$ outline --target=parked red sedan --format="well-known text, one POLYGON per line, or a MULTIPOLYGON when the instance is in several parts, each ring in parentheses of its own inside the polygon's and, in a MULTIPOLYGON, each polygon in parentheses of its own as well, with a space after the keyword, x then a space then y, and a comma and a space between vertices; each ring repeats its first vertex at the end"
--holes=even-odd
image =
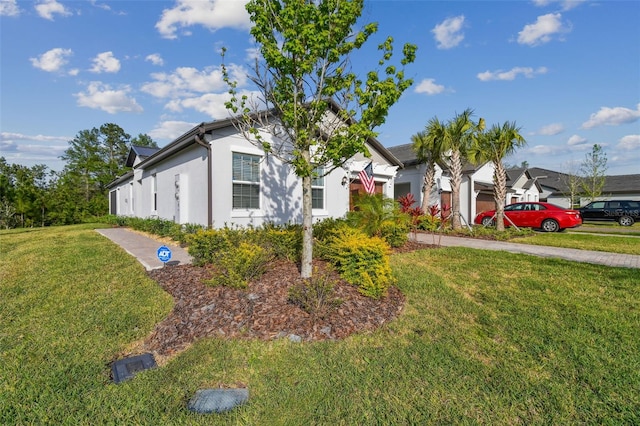
MULTIPOLYGON (((577 210, 566 209, 556 205, 544 202, 522 202, 508 205, 504 208, 505 215, 504 226, 511 226, 509 220, 518 227, 528 227, 540 229, 546 232, 554 232, 561 231, 567 228, 579 227, 582 223, 582 218, 580 214, 577 210)), ((487 226, 492 225, 495 220, 495 210, 479 213, 475 219, 475 223, 487 226)))

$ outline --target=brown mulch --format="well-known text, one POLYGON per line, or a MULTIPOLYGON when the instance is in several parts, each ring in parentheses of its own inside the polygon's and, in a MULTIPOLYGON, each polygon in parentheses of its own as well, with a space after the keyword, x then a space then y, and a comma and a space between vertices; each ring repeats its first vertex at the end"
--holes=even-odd
MULTIPOLYGON (((288 300, 289 288, 301 280, 297 264, 282 260, 272 262, 266 272, 246 289, 237 289, 220 286, 212 287, 202 282, 212 276, 211 268, 188 265, 169 266, 149 272, 150 277, 159 283, 162 288, 173 296, 175 303, 173 310, 144 341, 140 349, 154 353, 162 358, 170 357, 185 349, 195 341, 201 338, 215 336, 230 338, 253 338, 266 340, 296 335, 303 341, 313 341, 344 338, 354 333, 370 331, 396 318, 403 309, 405 298, 397 287, 392 286, 385 297, 377 300, 361 295, 356 287, 348 284, 322 262, 314 262, 315 274, 328 274, 335 284, 334 296, 343 302, 322 318, 312 316, 288 300)), ((400 248, 394 249, 394 253, 411 251, 426 247, 421 244, 410 242, 400 248)))

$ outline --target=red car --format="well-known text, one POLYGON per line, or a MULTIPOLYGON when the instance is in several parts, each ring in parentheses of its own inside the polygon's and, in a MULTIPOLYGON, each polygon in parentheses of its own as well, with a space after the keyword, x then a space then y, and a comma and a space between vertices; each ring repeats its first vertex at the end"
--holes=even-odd
MULTIPOLYGON (((566 209, 556 205, 544 202, 521 202, 508 205, 504 207, 505 217, 504 222, 505 226, 511 226, 509 220, 518 227, 528 227, 540 229, 546 232, 554 232, 561 231, 567 228, 579 227, 582 223, 582 218, 580 212, 576 210, 566 209)), ((495 210, 479 213, 475 219, 475 223, 487 226, 494 224, 495 220, 495 210)))

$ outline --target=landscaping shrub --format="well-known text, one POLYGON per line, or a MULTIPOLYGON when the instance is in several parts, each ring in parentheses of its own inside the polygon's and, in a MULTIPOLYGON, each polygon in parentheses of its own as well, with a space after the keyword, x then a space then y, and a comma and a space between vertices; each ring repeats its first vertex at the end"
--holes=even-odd
POLYGON ((299 225, 287 225, 281 226, 270 224, 266 224, 257 230, 255 242, 270 249, 276 257, 289 260, 297 263, 301 259, 302 245, 302 227, 299 225))
POLYGON ((220 253, 215 264, 217 272, 211 279, 206 281, 207 284, 214 285, 222 285, 235 288, 247 288, 251 280, 262 275, 266 269, 267 264, 274 258, 273 254, 268 250, 256 244, 247 242, 240 242, 239 245, 235 245, 228 248, 220 253))
POLYGON ((362 229, 368 236, 377 236, 386 240, 391 246, 396 247, 403 245, 407 240, 407 235, 410 230, 411 222, 411 218, 407 213, 403 213, 400 209, 399 204, 392 199, 384 197, 379 194, 374 195, 363 195, 357 198, 354 203, 355 210, 347 213, 347 219, 348 223, 357 228, 362 229))
POLYGON ((193 263, 197 265, 212 264, 217 263, 218 259, 226 252, 237 246, 242 242, 247 242, 247 231, 240 228, 233 229, 225 226, 224 228, 218 229, 199 230, 194 233, 187 236, 186 241, 188 245, 188 252, 193 258, 193 263))
POLYGON ((345 219, 339 218, 326 218, 320 221, 319 221, 313 225, 313 235, 316 240, 323 241, 325 240, 336 230, 343 227, 348 227, 349 225, 345 219))
POLYGON ((316 269, 313 274, 312 278, 296 284, 289 289, 288 298, 290 302, 298 306, 315 318, 323 319, 342 303, 342 300, 333 296, 335 284, 327 273, 321 273, 316 269))
POLYGON ((389 260, 390 249, 388 243, 380 237, 369 237, 360 230, 351 228, 342 227, 333 232, 327 240, 319 244, 324 257, 334 265, 345 280, 351 284, 357 286, 361 294, 374 298, 379 298, 386 295, 388 287, 393 284, 393 280, 389 260))

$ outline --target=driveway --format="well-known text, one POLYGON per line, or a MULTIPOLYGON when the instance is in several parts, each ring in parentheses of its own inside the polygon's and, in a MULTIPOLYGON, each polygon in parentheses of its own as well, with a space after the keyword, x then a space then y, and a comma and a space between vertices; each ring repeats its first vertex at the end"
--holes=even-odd
MULTIPOLYGON (((573 249, 523 244, 489 240, 476 239, 460 237, 444 236, 439 240, 439 236, 435 236, 435 245, 439 241, 441 246, 447 247, 451 246, 455 246, 486 250, 506 251, 513 253, 518 253, 550 258, 557 258, 572 261, 604 265, 608 266, 632 268, 640 269, 640 255, 635 255, 573 249)), ((411 233, 409 238, 419 243, 430 244, 434 244, 434 238, 431 234, 421 233, 415 234, 411 233)))

